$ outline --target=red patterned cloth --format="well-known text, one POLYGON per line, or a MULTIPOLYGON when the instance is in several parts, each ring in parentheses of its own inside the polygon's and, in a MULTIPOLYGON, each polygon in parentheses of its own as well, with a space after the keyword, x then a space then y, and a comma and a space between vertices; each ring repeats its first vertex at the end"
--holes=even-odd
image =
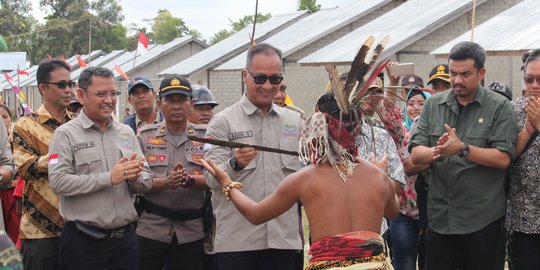
POLYGON ((376 233, 370 232, 359 231, 357 232, 352 232, 329 237, 313 243, 310 249, 310 253, 312 256, 309 265, 305 266, 305 270, 314 270, 337 269, 345 268, 352 270, 392 270, 393 268, 390 262, 386 257, 384 250, 384 242, 381 236, 376 233))
POLYGON ((313 243, 309 252, 312 257, 310 261, 339 260, 377 256, 384 253, 384 242, 382 237, 377 233, 366 231, 362 231, 358 232, 353 232, 341 234, 335 236, 331 236, 313 243))

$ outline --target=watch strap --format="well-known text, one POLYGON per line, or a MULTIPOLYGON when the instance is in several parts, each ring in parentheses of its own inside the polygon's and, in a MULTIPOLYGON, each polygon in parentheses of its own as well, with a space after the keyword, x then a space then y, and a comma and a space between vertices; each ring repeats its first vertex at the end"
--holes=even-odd
POLYGON ((235 157, 236 156, 232 156, 229 160, 229 164, 234 171, 238 171, 242 170, 239 165, 235 157))

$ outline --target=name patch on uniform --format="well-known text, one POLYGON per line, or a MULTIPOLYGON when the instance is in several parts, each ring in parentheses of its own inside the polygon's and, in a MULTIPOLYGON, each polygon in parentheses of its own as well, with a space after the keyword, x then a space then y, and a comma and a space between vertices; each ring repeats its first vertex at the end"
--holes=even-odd
POLYGON ((95 143, 93 141, 91 142, 85 142, 73 145, 72 147, 72 151, 76 151, 81 149, 90 148, 91 148, 95 147, 95 143))
POLYGON ((153 137, 148 137, 147 142, 148 144, 157 145, 165 145, 166 143, 166 142, 163 138, 153 137))
POLYGON ((201 146, 194 146, 186 148, 185 151, 187 153, 202 152, 204 150, 203 145, 199 145, 201 146))
POLYGON ((229 140, 233 140, 242 138, 253 137, 253 132, 250 130, 246 131, 243 131, 239 132, 229 133, 228 138, 229 136, 229 140))
POLYGON ((159 146, 147 145, 146 148, 146 150, 152 150, 163 151, 167 151, 167 146, 159 146))

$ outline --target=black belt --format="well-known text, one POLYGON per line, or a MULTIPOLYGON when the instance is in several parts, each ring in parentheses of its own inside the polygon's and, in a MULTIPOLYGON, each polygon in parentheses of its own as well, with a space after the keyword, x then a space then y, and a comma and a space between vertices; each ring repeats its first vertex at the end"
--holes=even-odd
POLYGON ((69 221, 68 223, 73 223, 75 227, 76 231, 77 231, 93 239, 98 240, 109 238, 123 238, 129 231, 131 224, 113 229, 103 229, 95 227, 77 220, 73 222, 69 221))
POLYGON ((164 207, 160 206, 149 201, 141 197, 142 202, 144 205, 144 210, 150 213, 152 213, 171 220, 174 221, 186 221, 191 220, 198 219, 203 217, 203 213, 202 209, 190 210, 174 210, 164 207))

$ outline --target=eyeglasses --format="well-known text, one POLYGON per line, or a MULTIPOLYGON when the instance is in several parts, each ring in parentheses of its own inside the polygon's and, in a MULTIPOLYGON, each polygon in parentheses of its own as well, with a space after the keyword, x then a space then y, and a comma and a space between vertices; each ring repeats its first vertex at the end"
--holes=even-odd
POLYGON ((104 98, 108 97, 115 98, 121 94, 121 92, 119 91, 94 91, 88 90, 88 91, 93 93, 94 94, 99 98, 104 98))
POLYGON ((535 80, 536 80, 536 81, 540 86, 540 77, 535 77, 537 78, 531 77, 525 77, 523 78, 525 83, 528 84, 533 84, 535 80))
POLYGON ((276 74, 271 76, 267 76, 262 74, 260 75, 256 75, 252 74, 250 70, 247 70, 254 80, 255 83, 258 84, 264 84, 268 79, 272 85, 277 85, 281 83, 284 78, 283 75, 279 74, 280 75, 276 74))
POLYGON ((71 88, 73 88, 77 86, 77 83, 73 81, 61 81, 57 82, 43 82, 41 83, 47 84, 51 84, 55 85, 60 89, 64 89, 69 86, 71 88))

